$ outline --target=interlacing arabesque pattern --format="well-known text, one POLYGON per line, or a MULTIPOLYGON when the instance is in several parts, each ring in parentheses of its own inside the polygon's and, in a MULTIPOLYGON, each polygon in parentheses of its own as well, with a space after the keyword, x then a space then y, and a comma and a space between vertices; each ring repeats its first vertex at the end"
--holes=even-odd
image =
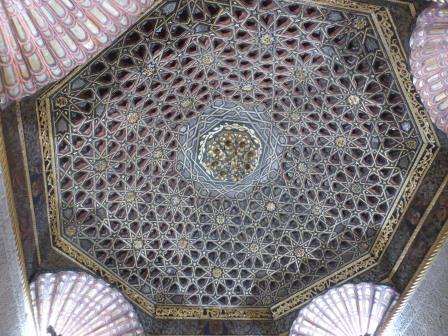
POLYGON ((367 253, 379 232, 421 145, 416 128, 369 17, 293 1, 243 1, 226 2, 196 1, 165 2, 92 63, 59 89, 51 99, 56 152, 61 224, 64 237, 154 303, 217 306, 270 306, 349 264, 367 253), (238 197, 238 192, 229 192, 216 180, 201 174, 195 154, 202 135, 220 122, 212 118, 223 103, 234 107, 225 117, 254 130, 265 148, 270 148, 252 174, 261 174, 262 179, 247 177, 230 185, 230 190, 244 190, 246 197, 238 197), (196 142, 184 132, 187 127, 193 127, 198 137, 196 142), (266 147, 264 138, 277 140, 266 147), (197 168, 184 169, 185 161, 197 168))

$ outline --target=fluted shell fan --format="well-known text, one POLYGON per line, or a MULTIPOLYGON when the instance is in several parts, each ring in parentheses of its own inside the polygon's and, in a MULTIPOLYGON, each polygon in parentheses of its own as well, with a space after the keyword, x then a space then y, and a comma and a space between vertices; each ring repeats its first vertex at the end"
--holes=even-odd
POLYGON ((414 78, 414 83, 423 103, 431 118, 438 128, 447 133, 448 133, 448 5, 433 4, 422 12, 419 16, 410 42, 411 52, 410 62, 411 68, 414 78))
POLYGON ((45 336, 50 335, 49 331, 54 334, 64 336, 126 336, 143 335, 143 331, 133 308, 118 290, 111 287, 104 281, 83 273, 67 271, 67 272, 41 274, 30 286, 33 307, 38 326, 38 336, 45 336))
POLYGON ((398 295, 394 290, 387 286, 370 284, 371 283, 362 283, 357 285, 349 284, 334 288, 316 298, 312 301, 300 311, 290 330, 290 336, 372 336, 378 328, 387 313, 396 301, 398 295))
POLYGON ((0 0, 0 108, 5 106, 10 101, 19 99, 35 92, 40 88, 53 81, 61 78, 77 65, 86 62, 89 56, 96 52, 102 47, 109 45, 122 31, 130 25, 141 12, 152 4, 154 0, 0 0))

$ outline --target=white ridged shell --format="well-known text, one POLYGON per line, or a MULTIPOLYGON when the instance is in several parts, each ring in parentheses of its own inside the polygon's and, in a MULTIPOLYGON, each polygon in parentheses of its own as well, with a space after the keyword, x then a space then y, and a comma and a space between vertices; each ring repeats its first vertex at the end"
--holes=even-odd
POLYGON ((373 335, 389 310, 395 303, 398 295, 394 290, 387 286, 367 283, 362 283, 357 285, 347 284, 330 290, 324 294, 316 298, 303 308, 300 311, 290 330, 290 336, 356 336, 373 335))
POLYGON ((435 125, 444 132, 448 133, 448 6, 433 4, 420 13, 410 42, 411 51, 410 60, 410 65, 414 79, 414 83, 424 105, 435 125))
POLYGON ((133 308, 120 292, 103 281, 85 273, 67 271, 63 272, 42 274, 30 285, 33 308, 38 325, 38 336, 47 336, 47 329, 51 326, 57 335, 68 336, 126 336, 143 335, 142 327, 133 308))
POLYGON ((5 106, 9 102, 31 94, 47 84, 64 76, 77 65, 85 63, 90 56, 101 48, 110 44, 123 30, 129 26, 142 11, 153 4, 154 0, 106 0, 102 1, 80 0, 0 0, 0 108, 5 106))

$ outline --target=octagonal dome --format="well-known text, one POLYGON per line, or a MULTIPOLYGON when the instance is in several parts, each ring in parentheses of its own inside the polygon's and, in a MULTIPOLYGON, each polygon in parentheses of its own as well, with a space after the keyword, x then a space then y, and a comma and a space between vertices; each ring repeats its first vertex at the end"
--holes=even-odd
POLYGON ((44 94, 39 104, 39 118, 46 173, 53 246, 119 285, 143 310, 160 318, 269 319, 281 317, 331 285, 342 282, 372 267, 383 253, 417 185, 433 157, 437 141, 426 115, 415 98, 408 72, 387 11, 377 6, 345 1, 234 1, 164 1, 152 10, 114 44, 82 68, 44 94), (201 157, 201 140, 224 125, 240 125, 227 128, 230 138, 238 136, 237 128, 251 135, 229 143, 226 156, 245 157, 233 144, 259 143, 258 161, 237 179, 218 179, 205 170, 201 157))

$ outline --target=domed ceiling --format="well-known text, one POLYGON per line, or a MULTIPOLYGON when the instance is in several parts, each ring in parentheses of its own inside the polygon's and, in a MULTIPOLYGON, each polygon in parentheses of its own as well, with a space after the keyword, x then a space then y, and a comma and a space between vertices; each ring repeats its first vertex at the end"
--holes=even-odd
POLYGON ((418 184, 436 154, 437 139, 413 92, 404 59, 388 13, 384 8, 350 1, 258 1, 252 0, 198 1, 163 1, 104 52, 45 94, 39 102, 39 119, 44 158, 53 246, 87 267, 102 274, 118 286, 146 312, 159 318, 276 319, 288 313, 331 285, 342 282, 374 266, 384 252, 418 184))

